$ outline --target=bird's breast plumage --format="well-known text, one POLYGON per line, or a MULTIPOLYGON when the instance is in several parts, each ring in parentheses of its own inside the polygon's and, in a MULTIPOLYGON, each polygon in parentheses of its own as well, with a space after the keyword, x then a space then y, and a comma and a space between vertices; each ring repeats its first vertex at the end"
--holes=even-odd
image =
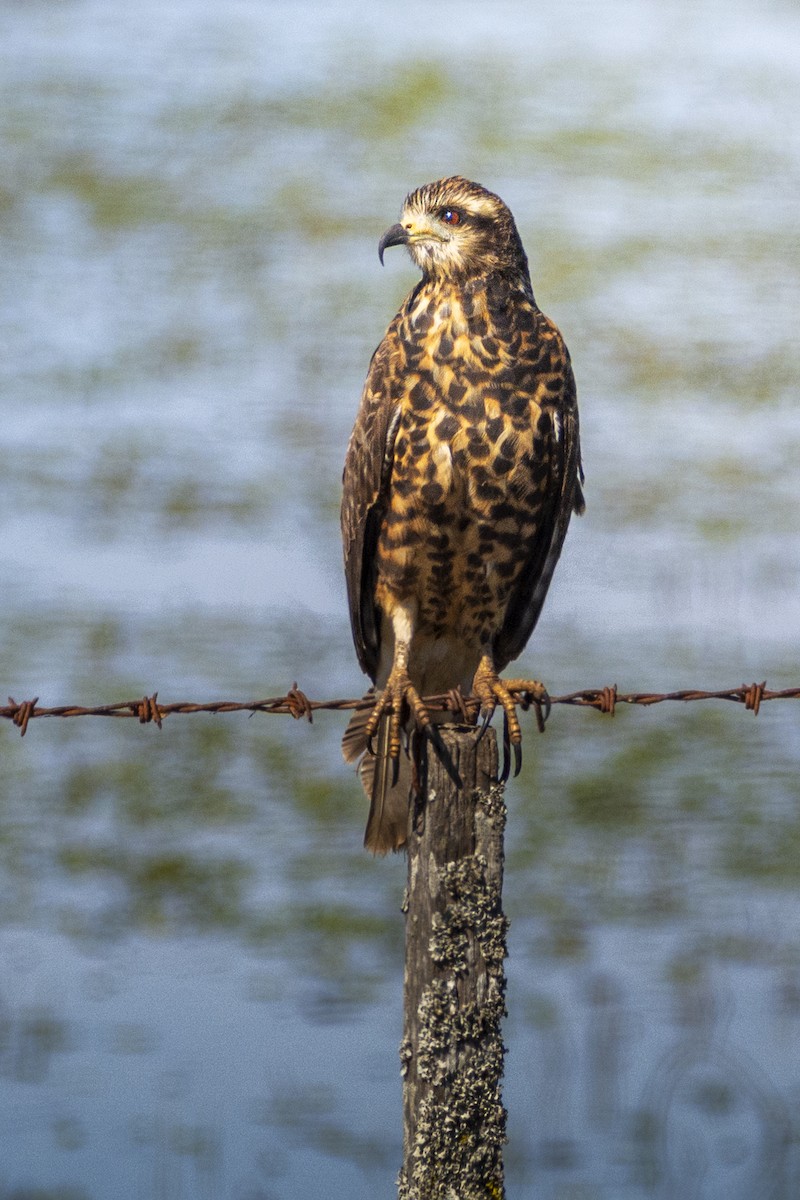
POLYGON ((416 604, 418 633, 428 638, 453 636, 477 651, 489 644, 503 621, 508 599, 536 537, 542 501, 551 475, 551 448, 555 427, 551 413, 556 392, 549 386, 554 376, 563 375, 565 350, 557 332, 520 288, 512 303, 493 311, 489 291, 421 288, 413 295, 398 327, 396 341, 397 367, 404 381, 388 499, 377 545, 377 604, 387 616, 398 602, 416 604))

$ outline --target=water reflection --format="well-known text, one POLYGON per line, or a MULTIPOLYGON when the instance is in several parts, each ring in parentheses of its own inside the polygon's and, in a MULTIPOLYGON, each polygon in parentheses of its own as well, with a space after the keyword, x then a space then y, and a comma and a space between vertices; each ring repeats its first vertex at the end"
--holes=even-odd
MULTIPOLYGON (((526 239, 538 298, 568 335, 581 391, 589 512, 573 529, 528 665, 559 690, 616 682, 635 688, 797 681, 798 483, 796 185, 797 16, 787 7, 645 4, 551 6, 411 4, 402 22, 379 6, 183 3, 169 7, 38 3, 0 6, 0 235, 9 284, 0 294, 0 371, 7 402, 0 437, 3 609, 0 644, 7 693, 49 702, 256 697, 283 692, 295 678, 312 696, 354 695, 361 687, 347 629, 336 514, 342 455, 369 355, 412 276, 400 262, 380 272, 375 245, 409 187, 458 169, 496 188, 511 204, 526 239)), ((358 785, 338 757, 339 718, 320 714, 312 727, 282 718, 170 718, 161 731, 121 722, 34 722, 24 741, 0 729, 0 1192, 19 1197, 251 1197, 391 1195, 400 1153, 401 860, 374 863, 360 851, 364 817, 358 785)), ((509 1193, 544 1200, 788 1198, 799 1193, 798 735, 794 708, 774 704, 756 719, 723 705, 598 715, 558 710, 543 739, 528 732, 524 774, 510 791, 506 904, 512 919, 508 1026, 509 1193)))
POLYGON ((642 1110, 659 1136, 653 1152, 664 1195, 674 1195, 676 1190, 697 1197, 709 1195, 789 1197, 794 1191, 792 1114, 773 1081, 729 1035, 730 1012, 727 1019, 724 1010, 726 999, 731 1010, 736 1000, 716 993, 702 961, 684 979, 678 999, 678 1022, 684 1034, 656 1065, 643 1097, 642 1110))
POLYGON ((796 1194, 798 1178, 797 1125, 792 1100, 754 1055, 752 1043, 745 1049, 730 1026, 735 1001, 700 958, 693 964, 684 963, 676 977, 674 1008, 669 1033, 661 1027, 664 1015, 644 1009, 634 990, 610 975, 590 976, 582 1011, 575 1012, 584 1036, 569 1027, 570 1006, 539 998, 532 1013, 539 1036, 535 1078, 528 1081, 530 1094, 547 1098, 529 1111, 528 1120, 536 1132, 527 1166, 536 1196, 559 1197, 566 1194, 615 1195, 761 1197, 787 1198, 796 1194), (652 1058, 653 1042, 664 1042, 664 1050, 652 1058))

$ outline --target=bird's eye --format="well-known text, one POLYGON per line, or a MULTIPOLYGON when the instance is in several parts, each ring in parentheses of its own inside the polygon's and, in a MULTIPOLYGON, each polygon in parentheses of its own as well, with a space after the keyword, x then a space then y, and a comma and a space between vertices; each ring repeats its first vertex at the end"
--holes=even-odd
POLYGON ((461 215, 458 210, 447 208, 442 211, 441 216, 441 220, 445 223, 454 226, 458 225, 462 219, 461 215))

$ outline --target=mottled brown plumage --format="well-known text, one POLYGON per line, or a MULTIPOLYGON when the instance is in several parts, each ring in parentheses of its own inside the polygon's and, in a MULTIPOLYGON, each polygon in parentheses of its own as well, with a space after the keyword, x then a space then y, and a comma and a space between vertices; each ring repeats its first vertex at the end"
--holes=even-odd
POLYGON ((377 853, 405 844, 411 774, 407 758, 400 756, 400 710, 406 701, 420 726, 430 729, 430 717, 420 699, 460 686, 465 694, 474 691, 487 715, 499 700, 508 718, 510 739, 517 747, 521 737, 513 701, 498 674, 524 647, 538 619, 572 512, 583 508, 576 394, 569 355, 557 327, 535 306, 526 257, 510 211, 498 196, 458 176, 426 185, 407 196, 399 223, 382 236, 379 248, 405 243, 422 274, 373 356, 345 461, 342 518, 345 566, 354 641, 361 666, 377 687, 373 714, 356 714, 342 744, 348 761, 365 752, 361 776, 372 802, 364 844, 377 853))

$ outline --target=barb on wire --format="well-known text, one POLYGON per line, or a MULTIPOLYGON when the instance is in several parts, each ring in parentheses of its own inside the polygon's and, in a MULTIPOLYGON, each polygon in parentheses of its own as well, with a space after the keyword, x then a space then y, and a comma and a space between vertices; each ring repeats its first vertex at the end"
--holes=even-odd
MULTIPOLYGON (((217 714, 239 712, 291 715, 295 719, 313 720, 313 713, 320 710, 339 711, 371 707, 375 700, 371 692, 359 699, 311 700, 295 683, 284 696, 252 701, 173 702, 165 703, 159 700, 157 692, 139 699, 89 707, 70 705, 52 707, 38 706, 39 697, 19 703, 9 696, 8 706, 0 706, 0 717, 11 721, 24 736, 32 719, 51 717, 81 717, 136 718, 142 724, 155 723, 159 729, 167 716, 201 713, 217 714)), ((592 708, 612 717, 620 704, 648 706, 670 701, 687 702, 706 700, 722 700, 741 704, 756 716, 765 701, 800 699, 800 687, 777 690, 769 690, 765 681, 727 689, 715 690, 690 689, 665 693, 645 692, 620 693, 615 685, 548 697, 547 701, 538 699, 525 689, 512 690, 513 699, 524 711, 533 705, 538 726, 541 732, 552 705, 561 705, 592 708)), ((477 710, 479 703, 475 697, 465 697, 457 690, 427 698, 424 703, 431 711, 450 711, 464 719, 477 710)))

